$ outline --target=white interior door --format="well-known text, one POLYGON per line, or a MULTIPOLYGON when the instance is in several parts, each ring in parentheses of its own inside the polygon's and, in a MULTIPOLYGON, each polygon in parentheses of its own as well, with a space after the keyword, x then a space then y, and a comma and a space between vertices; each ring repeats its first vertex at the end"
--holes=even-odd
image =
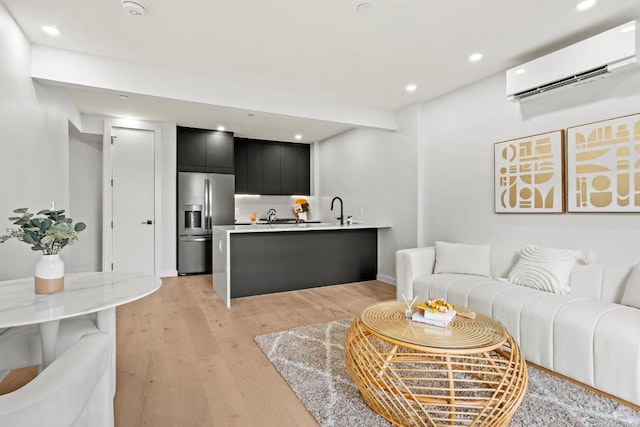
POLYGON ((124 271, 154 274, 154 181, 154 131, 122 128, 112 127, 112 216, 113 220, 112 235, 112 270, 117 271, 124 271))

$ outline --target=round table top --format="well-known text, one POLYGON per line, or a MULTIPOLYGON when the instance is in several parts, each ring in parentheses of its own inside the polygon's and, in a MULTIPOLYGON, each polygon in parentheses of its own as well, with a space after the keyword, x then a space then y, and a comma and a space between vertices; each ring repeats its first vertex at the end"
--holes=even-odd
POLYGON ((471 319, 457 315, 449 326, 445 328, 412 321, 405 318, 405 311, 406 305, 403 301, 392 300, 376 303, 366 308, 360 316, 361 323, 373 333, 400 343, 435 349, 471 349, 496 348, 506 341, 508 334, 502 323, 480 313, 476 313, 475 319, 471 319))
POLYGON ((110 272, 65 274, 64 291, 50 294, 36 294, 34 290, 34 277, 0 282, 0 328, 10 327, 33 324, 62 319, 100 311, 130 302, 149 295, 161 287, 162 281, 155 276, 138 273, 110 272))

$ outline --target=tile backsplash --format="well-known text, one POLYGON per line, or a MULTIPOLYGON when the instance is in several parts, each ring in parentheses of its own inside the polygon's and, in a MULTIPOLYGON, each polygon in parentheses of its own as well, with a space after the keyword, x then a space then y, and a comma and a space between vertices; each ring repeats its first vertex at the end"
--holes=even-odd
POLYGON ((315 205, 315 197, 311 196, 255 196, 235 195, 235 216, 236 222, 249 222, 251 214, 256 213, 256 219, 265 218, 269 209, 275 209, 278 218, 296 218, 293 209, 295 199, 300 198, 305 198, 308 202, 310 206, 307 215, 307 220, 315 220, 320 219, 319 207, 315 205))

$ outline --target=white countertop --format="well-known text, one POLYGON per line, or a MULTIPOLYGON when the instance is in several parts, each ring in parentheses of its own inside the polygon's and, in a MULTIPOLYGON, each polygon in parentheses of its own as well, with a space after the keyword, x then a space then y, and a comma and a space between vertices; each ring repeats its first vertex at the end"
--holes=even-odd
POLYGON ((75 273, 65 275, 64 290, 53 294, 35 294, 33 277, 0 282, 0 327, 8 327, 40 323, 72 317, 107 309, 136 300, 152 293, 161 287, 161 280, 153 276, 136 273, 111 272, 103 273, 75 273))
POLYGON ((224 231, 228 233, 245 233, 270 232, 312 231, 343 230, 366 229, 377 229, 390 228, 390 225, 362 224, 342 225, 330 223, 304 223, 300 224, 280 224, 272 225, 264 224, 242 225, 218 226, 214 226, 214 231, 217 230, 224 231))

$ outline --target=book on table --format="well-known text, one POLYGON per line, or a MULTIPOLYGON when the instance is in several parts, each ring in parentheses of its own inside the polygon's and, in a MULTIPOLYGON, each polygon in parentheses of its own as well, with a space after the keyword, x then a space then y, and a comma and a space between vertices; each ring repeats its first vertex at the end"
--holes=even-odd
POLYGON ((449 325, 454 319, 456 315, 456 310, 450 310, 447 312, 436 312, 419 308, 412 316, 413 321, 441 327, 445 327, 449 325))

